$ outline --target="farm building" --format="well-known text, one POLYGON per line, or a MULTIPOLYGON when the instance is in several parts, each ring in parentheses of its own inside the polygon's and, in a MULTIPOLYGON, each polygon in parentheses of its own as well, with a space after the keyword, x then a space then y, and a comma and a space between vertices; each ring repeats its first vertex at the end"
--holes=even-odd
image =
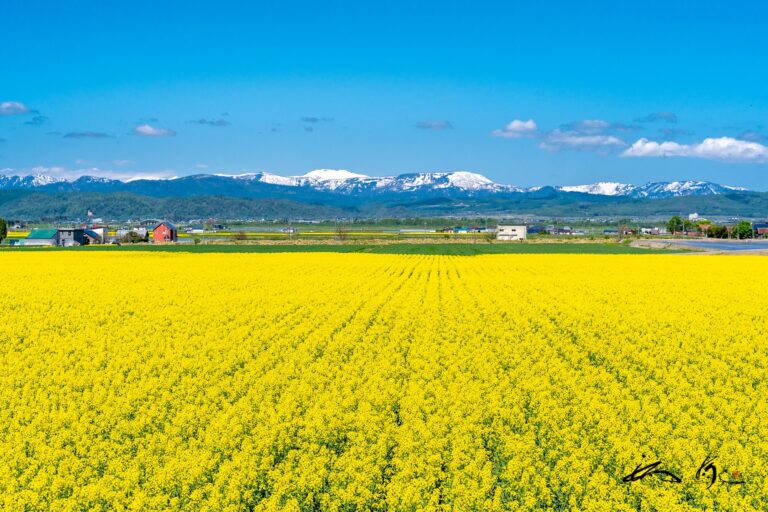
POLYGON ((106 240, 106 236, 101 233, 103 232, 96 230, 88 229, 84 229, 84 236, 86 240, 86 243, 90 245, 95 244, 104 244, 106 240))
POLYGON ((76 246, 90 243, 85 234, 85 230, 81 228, 59 228, 57 229, 33 229, 27 237, 23 240, 21 245, 30 246, 76 246))
POLYGON ((64 246, 70 246, 85 245, 88 243, 85 237, 84 229, 80 228, 58 228, 59 245, 64 246))
POLYGON ((33 229, 26 238, 21 241, 21 245, 30 246, 54 246, 59 245, 58 229, 33 229))
POLYGON ((520 240, 525 240, 527 236, 527 227, 523 225, 500 225, 497 227, 496 236, 497 240, 507 241, 520 240))
POLYGON ((90 243, 104 244, 107 243, 108 237, 108 227, 104 226, 93 226, 90 228, 85 229, 85 233, 90 239, 90 243))
POLYGON ((760 222, 762 223, 753 223, 753 229, 755 236, 760 237, 766 237, 768 234, 768 223, 760 222))
POLYGON ((155 243, 172 242, 177 241, 178 232, 176 226, 169 222, 164 221, 158 224, 152 229, 153 233, 153 239, 155 243))

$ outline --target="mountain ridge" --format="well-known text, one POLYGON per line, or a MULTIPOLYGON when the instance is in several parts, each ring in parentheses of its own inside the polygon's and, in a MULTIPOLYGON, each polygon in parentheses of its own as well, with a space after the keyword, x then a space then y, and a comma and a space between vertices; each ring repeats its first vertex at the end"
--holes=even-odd
POLYGON ((478 173, 464 171, 409 173, 385 176, 370 176, 343 170, 317 169, 300 176, 285 176, 264 172, 234 175, 218 174, 199 174, 163 179, 132 179, 126 181, 99 176, 83 175, 71 180, 40 173, 23 176, 16 174, 1 174, 9 170, 0 171, 0 190, 35 190, 45 192, 129 192, 157 197, 219 194, 237 197, 263 197, 306 196, 305 199, 318 199, 327 194, 355 197, 397 196, 406 195, 421 197, 451 197, 479 195, 534 194, 545 188, 551 188, 560 192, 644 199, 656 199, 674 197, 718 195, 733 192, 749 192, 748 189, 703 181, 659 181, 638 185, 615 182, 599 182, 583 185, 521 187, 497 183, 478 173))

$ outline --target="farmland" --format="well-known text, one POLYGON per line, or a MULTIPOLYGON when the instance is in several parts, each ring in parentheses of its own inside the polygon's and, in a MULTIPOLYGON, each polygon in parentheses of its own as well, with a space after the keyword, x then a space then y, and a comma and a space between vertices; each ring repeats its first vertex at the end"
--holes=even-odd
POLYGON ((692 258, 655 254, 488 254, 471 257, 441 254, 211 253, 83 250, 2 250, 0 260, 8 271, 1 291, 0 358, 0 509, 5 510, 554 510, 641 511, 768 510, 768 362, 768 290, 758 276, 764 274, 765 260, 753 256, 692 258), (652 475, 634 482, 621 481, 639 465, 655 462, 682 480, 677 484, 652 475), (708 489, 710 471, 696 473, 708 456, 714 457, 718 481, 708 489))
POLYGON ((594 242, 588 243, 493 243, 338 243, 286 243, 255 243, 165 244, 125 244, 120 246, 104 245, 61 247, 18 247, 0 246, 0 251, 21 252, 51 251, 110 252, 114 253, 123 251, 140 252, 211 253, 295 253, 318 252, 350 253, 401 254, 448 255, 519 254, 647 254, 681 252, 667 249, 653 249, 631 246, 627 244, 594 242))

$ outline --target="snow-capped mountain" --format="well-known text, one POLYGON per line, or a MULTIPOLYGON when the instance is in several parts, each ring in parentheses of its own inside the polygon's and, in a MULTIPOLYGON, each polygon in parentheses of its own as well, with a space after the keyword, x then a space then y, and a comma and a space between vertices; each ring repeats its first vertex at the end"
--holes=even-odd
POLYGON ((594 184, 556 187, 560 190, 567 192, 576 192, 599 195, 614 196, 622 196, 633 190, 636 186, 615 182, 599 182, 594 184))
POLYGON ((0 190, 5 189, 29 189, 48 185, 64 181, 63 179, 43 174, 34 174, 25 176, 11 175, 7 175, 4 173, 0 175, 0 190))
POLYGON ((675 181, 673 182, 654 182, 635 188, 628 196, 639 198, 657 198, 687 196, 716 195, 737 191, 745 191, 748 189, 741 187, 726 186, 704 181, 675 181))
POLYGON ((543 193, 545 188, 554 193, 575 193, 619 197, 652 199, 696 195, 714 195, 747 190, 740 187, 731 187, 703 181, 650 182, 643 185, 636 185, 614 182, 601 182, 585 185, 522 188, 511 185, 499 184, 480 174, 466 171, 413 173, 376 177, 343 170, 317 169, 300 176, 285 176, 264 172, 235 175, 203 174, 165 179, 139 179, 124 181, 95 176, 82 176, 72 181, 39 173, 23 177, 11 173, 10 168, 0 172, 0 190, 38 190, 48 192, 109 192, 122 191, 159 197, 174 196, 214 195, 261 198, 312 198, 320 202, 326 193, 340 197, 348 196, 351 201, 357 198, 386 197, 391 194, 412 198, 431 197, 463 197, 498 194, 526 194, 543 193))
POLYGON ((525 189, 508 185, 501 185, 480 174, 462 171, 450 172, 414 173, 380 177, 373 177, 344 170, 319 169, 300 176, 285 177, 269 173, 255 173, 230 176, 224 175, 216 175, 240 180, 278 185, 300 187, 306 186, 318 190, 350 193, 366 191, 371 192, 416 192, 427 189, 435 190, 452 189, 469 192, 521 192, 525 189))
POLYGON ((614 182, 602 182, 586 185, 567 186, 557 187, 557 189, 566 192, 577 192, 597 195, 616 196, 622 196, 634 198, 646 198, 653 199, 673 197, 688 196, 716 195, 738 191, 747 191, 747 188, 727 186, 705 181, 674 181, 672 182, 651 182, 639 186, 614 182))

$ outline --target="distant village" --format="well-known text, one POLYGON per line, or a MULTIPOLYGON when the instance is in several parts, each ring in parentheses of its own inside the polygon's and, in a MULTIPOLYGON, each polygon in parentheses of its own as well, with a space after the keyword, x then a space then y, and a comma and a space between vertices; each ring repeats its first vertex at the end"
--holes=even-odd
MULTIPOLYGON (((676 215, 663 225, 643 225, 618 222, 618 227, 604 229, 600 232, 590 231, 565 224, 561 225, 513 224, 452 226, 432 229, 398 229, 393 231, 403 235, 417 235, 421 233, 443 234, 447 236, 467 234, 485 234, 487 239, 502 241, 522 241, 532 236, 583 237, 601 234, 605 237, 656 236, 668 235, 690 237, 727 238, 768 238, 768 223, 744 221, 730 225, 717 225, 693 212, 684 219, 676 215)), ((78 227, 33 228, 25 238, 9 240, 9 245, 32 246, 57 246, 61 247, 150 242, 155 244, 179 242, 180 231, 176 224, 166 220, 152 219, 141 221, 133 226, 126 226, 112 230, 99 219, 92 219, 89 211, 89 220, 78 227)), ((224 239, 226 226, 209 222, 205 224, 183 224, 183 242, 200 241, 199 235, 211 240, 224 239)), ((296 226, 290 225, 282 228, 250 228, 255 231, 265 231, 293 236, 300 234, 296 226)), ((246 240, 245 230, 227 234, 233 240, 246 240)), ((21 225, 13 225, 16 230, 24 229, 21 225)), ((347 231, 337 227, 339 233, 347 231)), ((319 221, 307 221, 309 225, 319 221)), ((310 235, 314 231, 305 231, 310 235)))
POLYGON ((157 243, 166 243, 178 241, 178 229, 173 223, 166 221, 152 222, 147 225, 128 228, 122 228, 115 231, 114 235, 110 235, 109 229, 106 225, 93 224, 82 227, 67 227, 32 229, 26 238, 17 241, 19 245, 28 246, 59 246, 64 247, 88 245, 113 244, 120 244, 124 242, 148 242, 152 233, 152 242, 157 243))

